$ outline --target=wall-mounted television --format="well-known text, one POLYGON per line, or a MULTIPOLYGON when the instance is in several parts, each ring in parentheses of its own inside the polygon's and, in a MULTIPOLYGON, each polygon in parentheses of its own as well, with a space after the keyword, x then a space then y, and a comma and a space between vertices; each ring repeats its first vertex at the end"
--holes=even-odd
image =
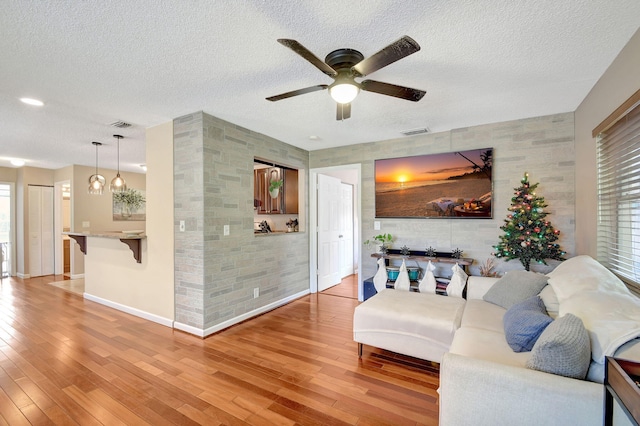
POLYGON ((492 218, 492 172, 493 148, 479 149, 397 158, 375 160, 375 218, 492 218))

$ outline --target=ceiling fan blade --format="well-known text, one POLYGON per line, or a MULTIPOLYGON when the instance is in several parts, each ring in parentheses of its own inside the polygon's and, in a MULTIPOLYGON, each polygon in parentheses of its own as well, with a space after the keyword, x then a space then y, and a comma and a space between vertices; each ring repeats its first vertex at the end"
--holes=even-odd
POLYGON ((364 76, 372 73, 390 64, 414 53, 420 50, 419 44, 414 40, 407 36, 403 36, 403 37, 369 57, 363 60, 350 69, 361 76, 364 76))
POLYGON ((310 51, 301 44, 295 40, 289 39, 278 39, 277 41, 283 45, 288 47, 301 56, 316 67, 325 74, 333 77, 337 75, 336 71, 316 56, 310 51))
POLYGON ((339 121, 345 120, 351 117, 351 104, 349 103, 345 104, 337 103, 337 114, 336 119, 339 121))
POLYGON ((288 98, 304 94, 313 92, 327 89, 329 85, 316 85, 318 86, 313 86, 284 93, 266 98, 266 100, 273 101, 277 101, 288 98))
POLYGON ((360 83, 361 90, 382 94, 416 102, 422 99, 426 92, 426 91, 381 82, 370 80, 365 80, 360 83))

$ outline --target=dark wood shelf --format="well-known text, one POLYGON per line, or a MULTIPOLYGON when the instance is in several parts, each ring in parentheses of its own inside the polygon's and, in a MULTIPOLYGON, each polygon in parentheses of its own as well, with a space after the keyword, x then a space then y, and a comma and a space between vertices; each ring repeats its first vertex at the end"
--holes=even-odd
POLYGON ((468 266, 473 263, 474 259, 470 258, 459 258, 447 257, 435 256, 417 255, 413 254, 405 255, 400 254, 390 253, 383 255, 379 253, 374 253, 370 256, 379 259, 379 258, 390 259, 403 259, 421 261, 426 262, 430 261, 438 263, 446 263, 453 264, 457 263, 462 266, 468 266))

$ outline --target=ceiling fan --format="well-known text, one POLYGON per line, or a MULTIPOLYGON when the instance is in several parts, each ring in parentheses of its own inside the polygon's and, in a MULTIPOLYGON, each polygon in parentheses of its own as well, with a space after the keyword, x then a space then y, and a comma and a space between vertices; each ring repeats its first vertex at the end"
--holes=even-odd
POLYGON ((277 39, 279 43, 291 49, 334 80, 330 85, 322 84, 292 91, 265 98, 270 101, 277 101, 299 95, 328 89, 331 96, 337 103, 337 120, 344 120, 351 117, 351 102, 357 95, 360 90, 382 94, 416 102, 420 100, 426 93, 425 91, 371 80, 356 82, 354 78, 363 77, 420 50, 419 44, 408 36, 404 36, 366 59, 359 51, 347 48, 335 50, 327 55, 324 62, 317 57, 300 43, 291 39, 277 39))

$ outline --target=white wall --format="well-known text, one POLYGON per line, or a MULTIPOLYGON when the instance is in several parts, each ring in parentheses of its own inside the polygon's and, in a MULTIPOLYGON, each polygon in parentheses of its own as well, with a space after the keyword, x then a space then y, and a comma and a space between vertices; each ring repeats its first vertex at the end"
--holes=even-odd
POLYGON ((147 130, 146 151, 146 162, 148 169, 146 179, 147 216, 146 225, 146 238, 143 242, 142 263, 136 263, 129 248, 117 239, 101 238, 88 238, 88 252, 85 258, 85 290, 91 300, 96 300, 133 313, 145 313, 144 317, 153 320, 161 319, 170 321, 174 320, 174 253, 173 220, 173 123, 169 122, 147 130))

